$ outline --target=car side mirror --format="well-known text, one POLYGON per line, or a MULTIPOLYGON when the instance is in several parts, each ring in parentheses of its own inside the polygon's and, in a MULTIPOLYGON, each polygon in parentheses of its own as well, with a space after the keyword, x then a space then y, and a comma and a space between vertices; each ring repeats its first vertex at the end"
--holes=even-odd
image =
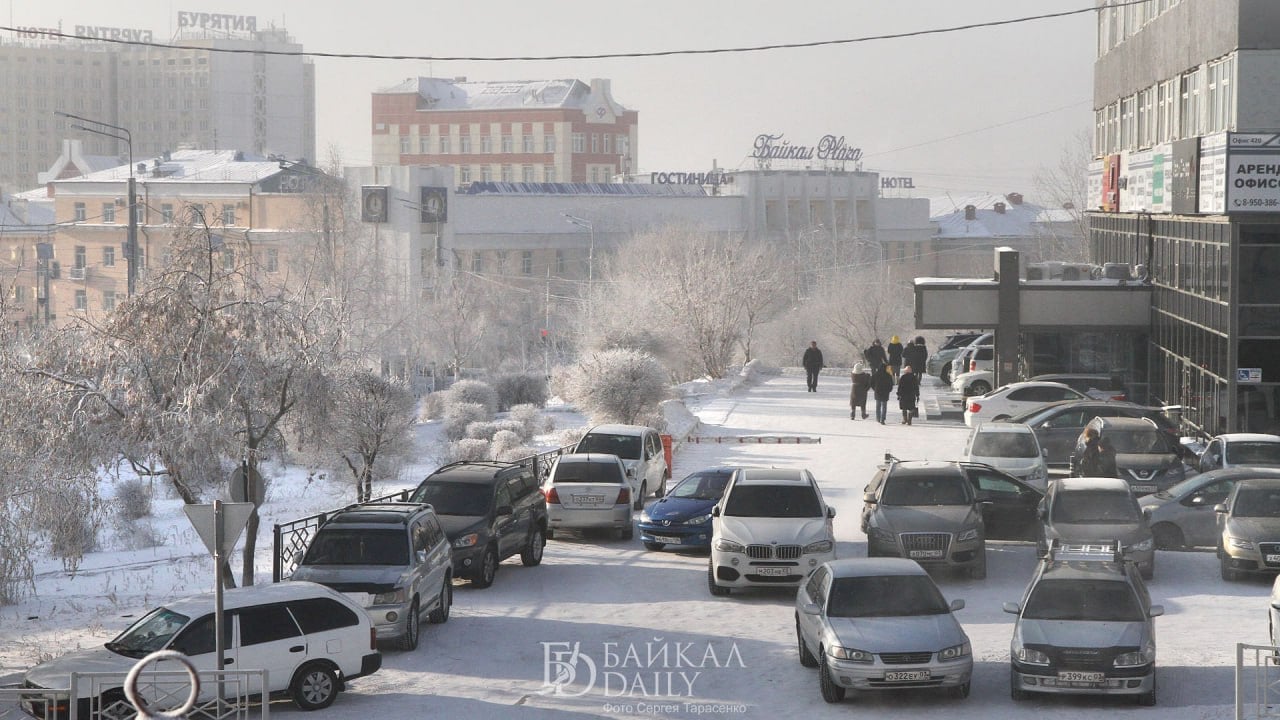
POLYGON ((635 473, 634 468, 627 468, 626 471, 626 476, 630 478, 630 477, 634 477, 635 473))
POLYGON ((819 615, 821 611, 817 604, 812 602, 806 602, 801 605, 801 611, 809 615, 819 615))
POLYGON ((416 556, 417 564, 424 564, 427 559, 427 550, 416 550, 416 556))
POLYGON ((1042 448, 1041 453, 1042 457, 1046 458, 1047 459, 1049 455, 1049 452, 1047 448, 1042 448))
POLYGON ((1142 510, 1142 514, 1145 520, 1150 521, 1152 517, 1153 509, 1152 507, 1143 507, 1142 510))
POLYGON ((836 518, 836 509, 830 506, 827 506, 826 515, 827 518, 836 518))
POLYGON ((953 612, 961 610, 965 608, 965 601, 962 599, 953 599, 949 605, 949 609, 953 612))
POLYGON ((500 505, 495 510, 495 515, 497 516, 512 515, 514 511, 512 505, 500 505))
POLYGON ((871 504, 877 504, 877 499, 875 493, 871 492, 866 492, 863 497, 864 503, 871 504))
POLYGON ((1003 611, 1010 614, 1019 614, 1021 610, 1021 606, 1017 603, 1009 602, 1004 602, 1002 606, 1003 611))
POLYGON ((1149 617, 1157 617, 1163 615, 1165 612, 1164 606, 1156 604, 1151 606, 1148 612, 1149 617))
POLYGON ((719 517, 721 514, 721 510, 719 506, 714 506, 710 514, 714 517, 719 517))
POLYGON ((1037 509, 1037 517, 1042 521, 1048 519, 1048 513, 1047 508, 1041 507, 1037 509))
POLYGON ((1227 505, 1224 503, 1219 503, 1214 506, 1215 513, 1224 514, 1228 513, 1227 505))

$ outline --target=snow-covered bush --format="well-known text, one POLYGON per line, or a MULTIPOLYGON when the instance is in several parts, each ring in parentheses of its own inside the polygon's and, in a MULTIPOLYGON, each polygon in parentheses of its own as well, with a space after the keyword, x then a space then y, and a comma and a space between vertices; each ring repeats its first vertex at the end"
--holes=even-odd
POLYGON ((166 540, 149 521, 135 521, 133 522, 122 522, 117 525, 115 538, 120 550, 143 550, 163 546, 166 540))
POLYGON ((51 553, 62 561, 64 570, 74 575, 84 555, 97 549, 100 523, 101 504, 95 489, 71 486, 61 497, 59 503, 62 512, 55 514, 46 514, 49 523, 47 527, 51 553))
POLYGON ((552 432, 555 428, 555 421, 552 416, 541 413, 534 405, 516 405, 511 408, 508 414, 510 419, 521 424, 522 428, 520 432, 522 440, 526 442, 532 439, 534 435, 552 432))
POLYGON ((583 427, 575 427, 573 428, 565 428, 558 433, 556 442, 557 446, 562 447, 572 445, 576 445, 586 433, 587 428, 583 427))
POLYGON ((498 395, 492 386, 482 381, 476 380, 460 380, 452 385, 449 390, 448 404, 469 403, 481 405, 487 410, 489 419, 498 411, 499 405, 498 395))
POLYGON ((153 489, 151 483, 141 478, 130 478, 119 481, 116 485, 114 503, 116 513, 124 520, 128 522, 151 516, 152 512, 153 489))
POLYGON ((431 392, 421 399, 418 414, 418 419, 421 423, 443 418, 448 401, 449 395, 447 391, 431 392))
POLYGON ((516 420, 499 420, 495 421, 489 421, 473 422, 466 427, 466 437, 472 439, 493 440, 497 432, 504 431, 511 432, 520 437, 524 431, 523 425, 516 420))
POLYGON ((485 406, 475 403, 460 402, 449 404, 444 415, 443 431, 446 438, 453 441, 462 440, 466 435, 467 427, 473 423, 487 421, 492 418, 492 414, 485 406))
POLYGON ((632 424, 644 413, 655 411, 657 404, 668 394, 667 372, 651 354, 633 350, 616 349, 597 352, 583 357, 576 365, 558 368, 554 379, 558 393, 587 413, 595 422, 616 422, 632 424))
POLYGON ((518 448, 522 445, 521 439, 517 433, 510 430, 500 430, 493 436, 490 449, 493 454, 496 458, 501 458, 518 448))
POLYGON ((444 465, 453 462, 491 459, 490 442, 487 440, 471 439, 462 439, 448 444, 441 454, 440 459, 444 465))
POLYGON ((548 396, 547 381, 542 375, 529 373, 512 373, 498 376, 494 380, 493 386, 497 395, 500 410, 506 410, 521 405, 532 405, 538 407, 544 406, 548 396))

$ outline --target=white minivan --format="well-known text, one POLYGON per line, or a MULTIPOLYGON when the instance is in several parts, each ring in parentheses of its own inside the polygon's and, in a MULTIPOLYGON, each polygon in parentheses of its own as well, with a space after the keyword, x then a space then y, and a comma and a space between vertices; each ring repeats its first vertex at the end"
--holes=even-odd
POLYGON ((592 427, 577 444, 574 453, 609 454, 618 456, 625 468, 628 480, 631 484, 635 509, 643 509, 645 497, 651 494, 658 498, 665 494, 666 482, 670 477, 661 437, 655 429, 639 425, 607 424, 592 427))

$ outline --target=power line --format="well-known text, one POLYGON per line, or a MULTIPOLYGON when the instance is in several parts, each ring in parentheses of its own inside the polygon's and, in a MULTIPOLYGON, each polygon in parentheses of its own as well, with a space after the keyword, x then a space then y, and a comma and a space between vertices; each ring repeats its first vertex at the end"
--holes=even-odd
MULTIPOLYGON (((222 53, 350 59, 484 62, 586 60, 668 57, 672 56, 733 54, 835 46, 952 33, 977 29, 1005 26, 1061 18, 1151 2, 1153 0, 1128 0, 1107 5, 1053 13, 930 29, 829 40, 721 48, 687 49, 584 54, 513 56, 466 56, 388 55, 373 53, 348 53, 236 48, 218 48, 176 43, 161 43, 111 38, 97 38, 42 29, 43 35, 51 37, 165 49, 196 50, 222 53)), ((0 25, 0 30, 18 33, 19 28, 0 25)))
MULTIPOLYGON (((979 128, 962 132, 948 136, 888 150, 872 153, 868 153, 863 157, 871 157, 900 152, 933 144, 944 142, 1037 118, 1083 105, 1092 105, 1091 101, 1086 100, 1073 103, 1037 113, 979 128)), ((1145 2, 1150 0, 1141 0, 1145 2)))

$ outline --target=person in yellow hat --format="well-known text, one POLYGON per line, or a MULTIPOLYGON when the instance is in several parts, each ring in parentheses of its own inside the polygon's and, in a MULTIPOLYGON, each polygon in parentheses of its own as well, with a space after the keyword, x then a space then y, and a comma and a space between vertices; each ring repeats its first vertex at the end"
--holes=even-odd
POLYGON ((894 335, 891 340, 886 349, 887 351, 888 363, 892 373, 896 378, 902 365, 903 352, 904 348, 900 341, 898 336, 894 335))

